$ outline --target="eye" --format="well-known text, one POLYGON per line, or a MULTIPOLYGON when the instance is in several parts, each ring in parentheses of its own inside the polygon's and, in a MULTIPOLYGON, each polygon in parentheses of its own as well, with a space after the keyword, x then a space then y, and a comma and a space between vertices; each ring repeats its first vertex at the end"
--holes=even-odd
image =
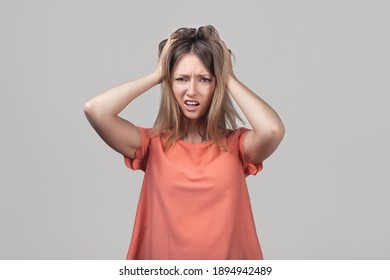
POLYGON ((187 80, 183 77, 177 77, 176 76, 175 81, 180 82, 184 82, 187 80))
POLYGON ((199 81, 203 83, 210 83, 211 81, 211 79, 204 77, 200 77, 199 81))

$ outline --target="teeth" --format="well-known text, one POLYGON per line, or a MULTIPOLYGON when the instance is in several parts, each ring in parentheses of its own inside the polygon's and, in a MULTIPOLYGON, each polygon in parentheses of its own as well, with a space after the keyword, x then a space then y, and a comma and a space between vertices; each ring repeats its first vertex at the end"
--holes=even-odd
POLYGON ((196 106, 200 104, 199 103, 195 101, 185 101, 185 104, 192 106, 196 106))

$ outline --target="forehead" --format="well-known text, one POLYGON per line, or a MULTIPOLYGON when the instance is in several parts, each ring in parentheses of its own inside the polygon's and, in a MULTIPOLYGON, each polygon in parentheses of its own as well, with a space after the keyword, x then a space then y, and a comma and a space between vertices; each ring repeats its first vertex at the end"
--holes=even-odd
POLYGON ((200 74, 210 74, 210 72, 202 62, 199 58, 199 57, 193 54, 186 54, 186 55, 182 57, 176 65, 173 72, 175 74, 189 74, 193 73, 200 74))

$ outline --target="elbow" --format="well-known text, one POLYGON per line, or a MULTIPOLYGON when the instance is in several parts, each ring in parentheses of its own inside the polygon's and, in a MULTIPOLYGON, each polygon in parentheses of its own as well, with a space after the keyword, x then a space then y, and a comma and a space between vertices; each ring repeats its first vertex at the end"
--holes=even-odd
POLYGON ((88 102, 84 104, 84 112, 85 116, 89 121, 92 118, 94 109, 95 106, 94 106, 92 101, 88 101, 88 102))
POLYGON ((84 104, 84 113, 87 115, 92 115, 101 114, 105 112, 106 110, 103 101, 101 100, 97 97, 94 98, 88 101, 84 104))
POLYGON ((84 113, 85 114, 87 118, 92 115, 94 110, 94 106, 92 100, 89 101, 84 104, 84 109, 83 107, 84 113))
POLYGON ((280 142, 283 138, 285 134, 285 127, 282 122, 279 122, 271 126, 270 131, 271 136, 272 134, 272 138, 276 139, 280 142))
POLYGON ((83 110, 86 117, 90 122, 95 119, 99 119, 101 117, 102 113, 102 111, 100 107, 98 106, 97 102, 93 99, 84 104, 84 106, 83 110))
POLYGON ((109 118, 113 115, 105 109, 104 105, 103 107, 101 101, 96 99, 92 99, 84 104, 83 110, 86 117, 91 124, 94 123, 100 122, 105 119, 109 118))

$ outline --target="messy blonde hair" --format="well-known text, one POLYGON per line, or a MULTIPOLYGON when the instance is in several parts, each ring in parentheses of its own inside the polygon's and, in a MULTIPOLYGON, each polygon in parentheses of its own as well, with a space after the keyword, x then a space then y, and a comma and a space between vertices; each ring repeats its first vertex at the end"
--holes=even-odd
MULTIPOLYGON (((223 142, 223 138, 229 129, 237 129, 236 119, 243 122, 233 105, 226 87, 224 83, 223 71, 224 65, 224 53, 217 30, 211 25, 196 28, 181 28, 177 30, 171 35, 173 41, 162 64, 163 73, 161 86, 162 96, 159 110, 153 129, 154 132, 159 134, 164 137, 163 147, 164 151, 171 147, 174 142, 187 134, 189 125, 189 121, 185 117, 181 110, 172 90, 173 74, 175 67, 178 63, 185 55, 190 54, 196 55, 208 70, 216 81, 215 88, 210 106, 208 110, 200 119, 199 133, 205 140, 212 140, 220 149, 227 150, 226 146, 223 142)), ((159 57, 167 41, 166 39, 159 43, 159 57)))

